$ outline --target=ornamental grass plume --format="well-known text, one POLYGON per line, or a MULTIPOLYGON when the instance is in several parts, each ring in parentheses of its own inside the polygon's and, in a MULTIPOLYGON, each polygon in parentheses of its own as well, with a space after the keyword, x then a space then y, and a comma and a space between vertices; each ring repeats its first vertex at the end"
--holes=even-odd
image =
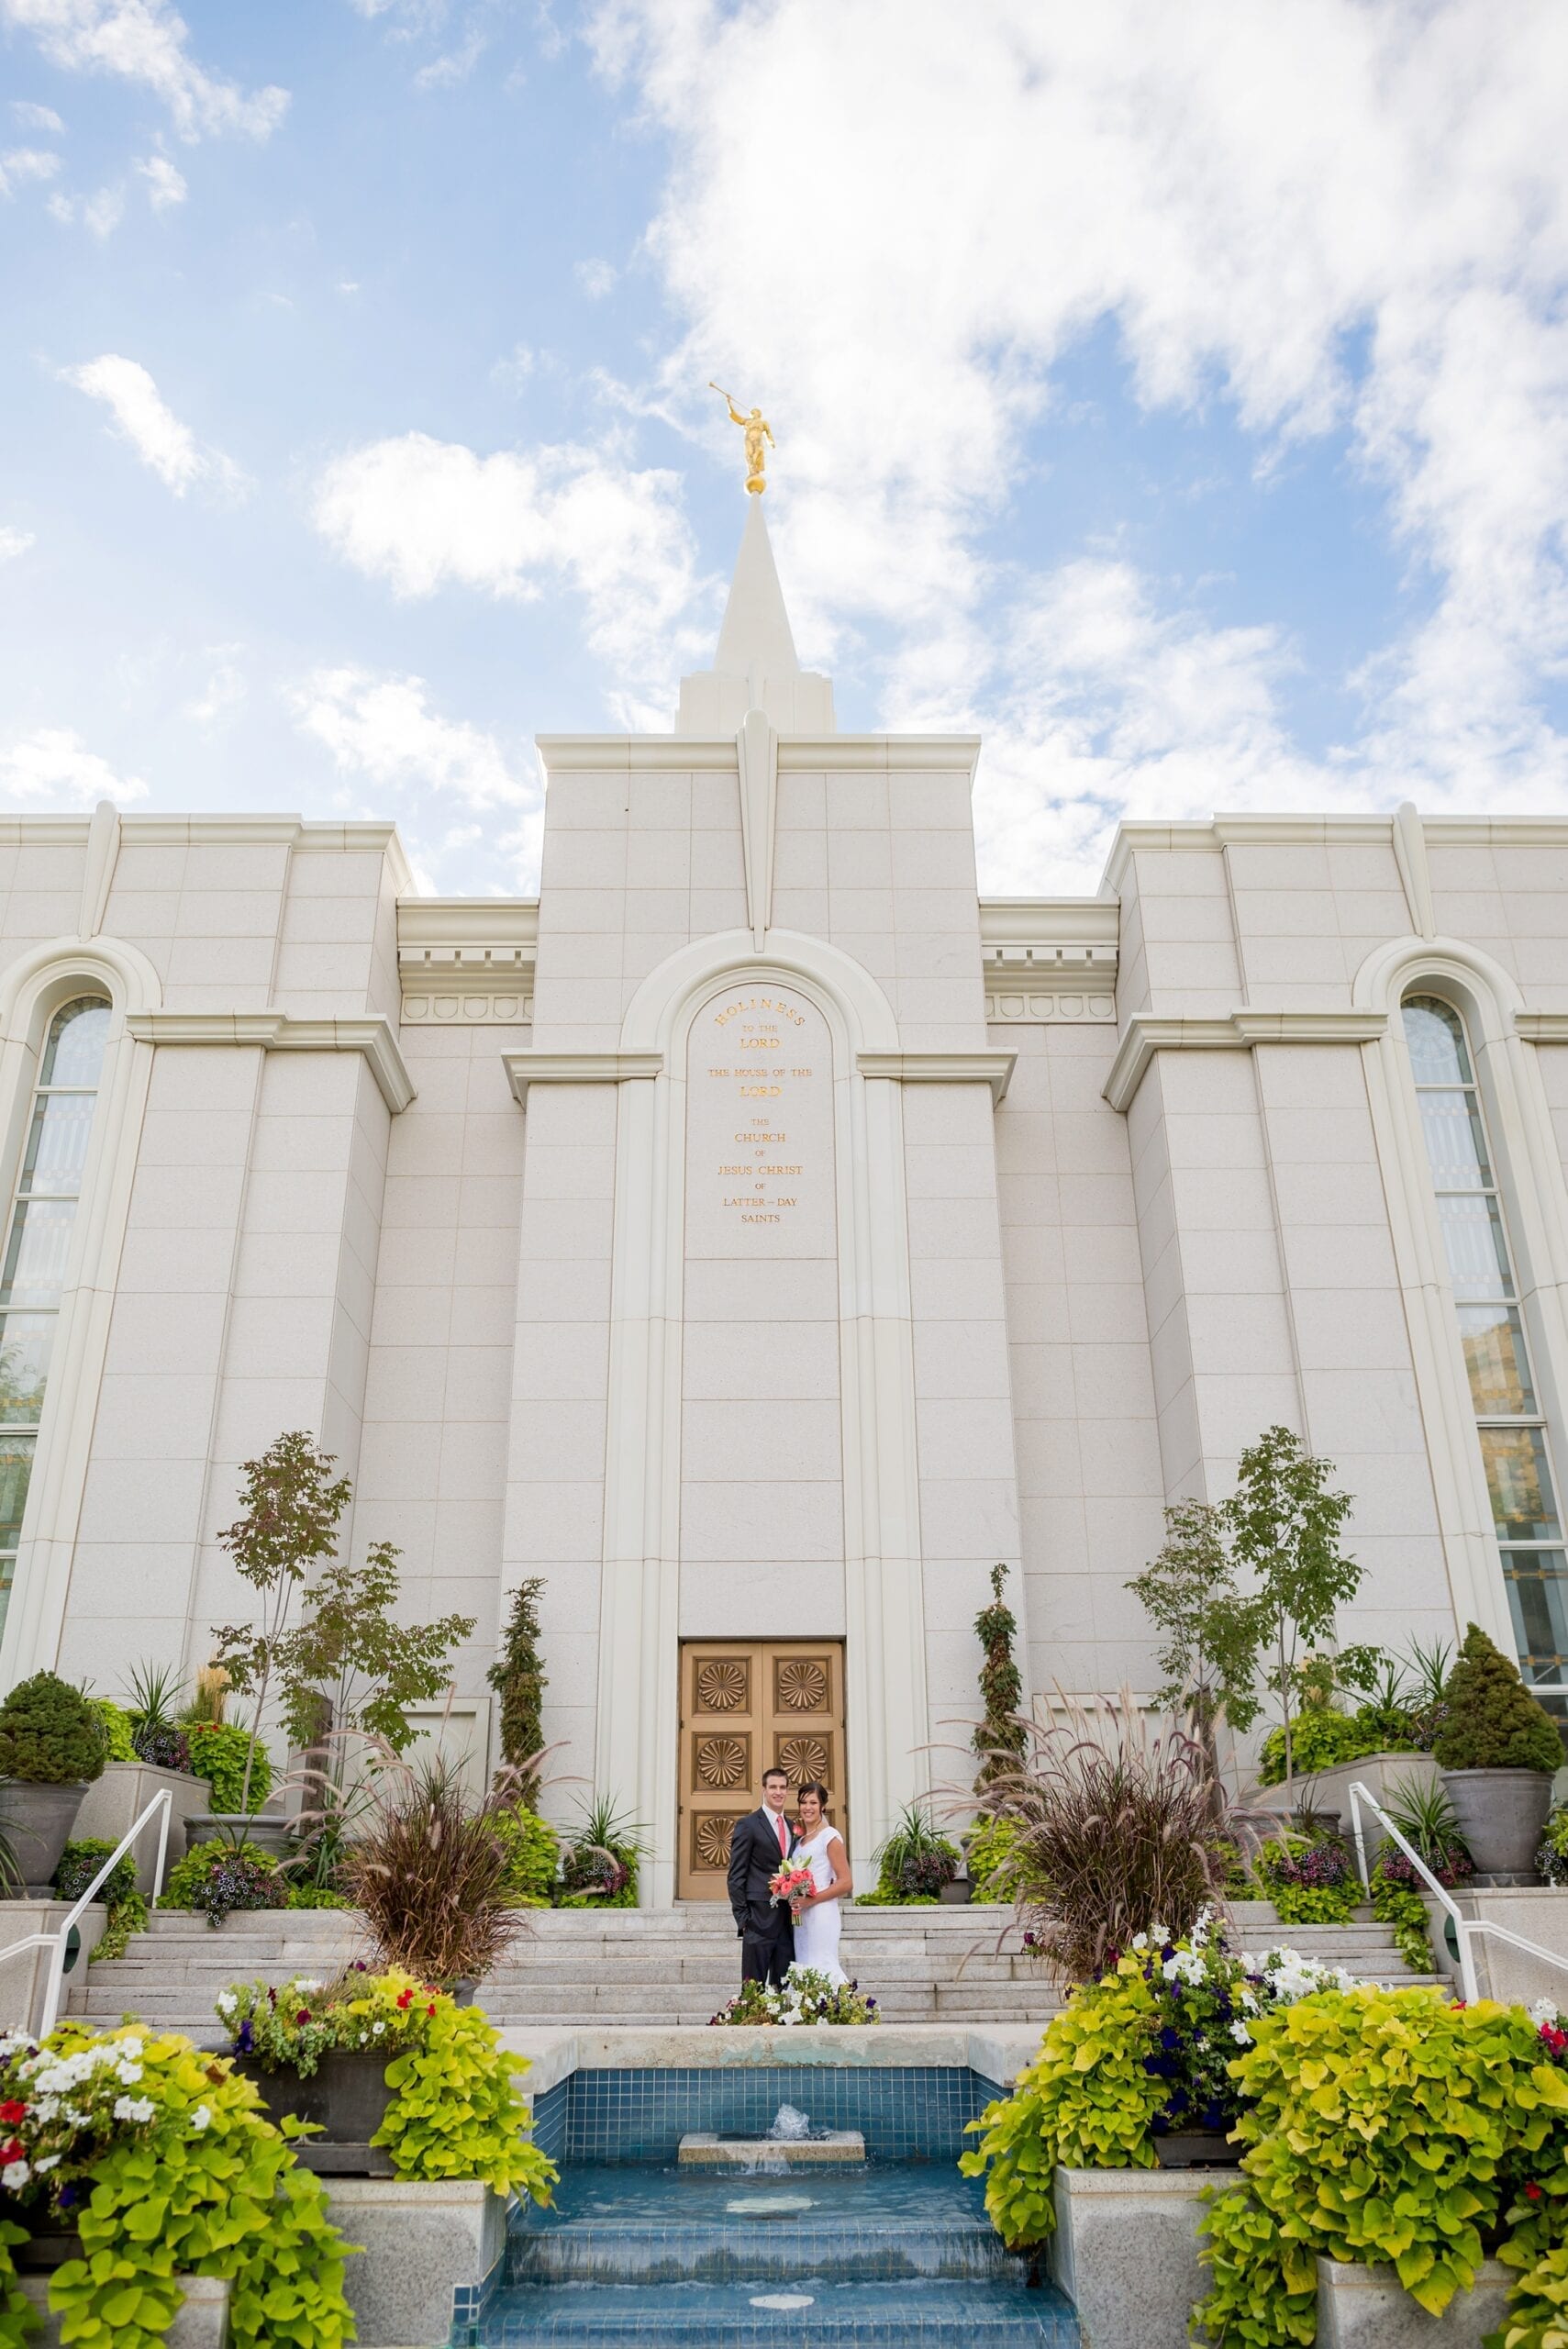
POLYGON ((1012 1765, 1000 1768, 984 1790, 984 1812, 1017 1828, 1018 1917, 1030 1928, 1032 1947, 1062 1983, 1094 1980, 1158 1920, 1173 1940, 1188 1935, 1204 1909, 1222 1910, 1225 1881, 1239 1823, 1214 1781, 1201 1742, 1173 1729, 1156 1734, 1127 1688, 1113 1704, 1095 1712, 1058 1689, 1057 1718, 1047 1723, 1025 1717, 1026 1751, 1012 1765))
POLYGON ((373 1749, 368 1813, 341 1857, 338 1878, 350 1900, 363 1911, 384 1962, 440 1986, 481 1979, 493 1969, 516 1934, 528 1931, 525 1912, 508 1905, 510 1852, 495 1826, 497 1813, 517 1803, 516 1773, 503 1772, 488 1797, 477 1803, 466 1793, 458 1768, 442 1755, 407 1764, 379 1740, 373 1749))

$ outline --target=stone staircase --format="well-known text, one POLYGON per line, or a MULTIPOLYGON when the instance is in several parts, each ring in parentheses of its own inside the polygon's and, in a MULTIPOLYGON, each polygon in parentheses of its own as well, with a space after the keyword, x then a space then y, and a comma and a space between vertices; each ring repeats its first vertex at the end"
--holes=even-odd
MULTIPOLYGON (((728 1910, 706 1902, 662 1911, 538 1911, 526 1914, 502 1964, 484 1983, 480 2000, 495 2022, 506 2026, 664 2028, 706 2023, 738 1987, 739 1950, 728 1910)), ((91 1965, 84 1979, 68 1977, 69 2009, 107 2027, 126 2014, 206 2037, 216 2032, 215 1997, 236 1979, 285 1980, 293 1973, 323 1979, 353 1957, 370 1955, 356 1916, 348 1911, 236 1913, 214 1930, 195 1914, 155 1912, 148 1931, 133 1937, 124 1959, 91 1965)), ((855 1908, 846 1909, 842 1962, 889 2021, 976 2025, 1045 2022, 1062 2002, 1041 1968, 1024 1950, 1010 1911, 1001 1906, 893 1910, 855 1908)), ((1236 1939, 1253 1953, 1282 1943, 1378 1982, 1414 1982, 1385 1929, 1367 1921, 1335 1927, 1283 1929, 1266 1903, 1236 1904, 1236 1939)))

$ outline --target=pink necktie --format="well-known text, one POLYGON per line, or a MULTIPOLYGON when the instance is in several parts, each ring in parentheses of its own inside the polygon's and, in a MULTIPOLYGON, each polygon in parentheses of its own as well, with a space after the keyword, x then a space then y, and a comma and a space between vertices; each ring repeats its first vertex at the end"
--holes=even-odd
POLYGON ((787 1862, 788 1852, 787 1835, 783 1814, 777 1814, 776 1822, 780 1842, 781 1854, 787 1862))

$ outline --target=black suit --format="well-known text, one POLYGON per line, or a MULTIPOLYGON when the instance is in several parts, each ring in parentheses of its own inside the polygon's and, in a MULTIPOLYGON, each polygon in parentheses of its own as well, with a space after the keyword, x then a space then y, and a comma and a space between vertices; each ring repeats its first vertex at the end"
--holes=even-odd
MULTIPOLYGON (((728 1876, 728 1895, 742 1944, 742 1980, 782 1982, 794 1958, 794 1921, 788 1903, 774 1903, 768 1888, 770 1880, 784 1863, 775 1815, 763 1807, 738 1820, 732 1833, 728 1876)), ((785 1835, 791 1846, 795 1840, 785 1820, 785 1835)))

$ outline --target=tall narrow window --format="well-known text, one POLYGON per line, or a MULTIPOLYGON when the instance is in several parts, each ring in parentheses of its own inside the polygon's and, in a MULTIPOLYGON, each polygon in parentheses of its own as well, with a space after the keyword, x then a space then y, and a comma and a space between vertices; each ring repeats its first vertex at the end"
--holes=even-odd
POLYGON ((110 1005, 99 996, 85 996, 71 1000, 55 1014, 49 1029, 10 1219, 0 1289, 0 1624, 10 1594, 110 1017, 110 1005))
POLYGON ((1502 1203, 1462 1019, 1447 1002, 1418 993, 1405 999, 1402 1015, 1434 1186, 1521 1670, 1557 1714, 1568 1713, 1568 1567, 1551 1464, 1548 1431, 1535 1386, 1502 1203))

